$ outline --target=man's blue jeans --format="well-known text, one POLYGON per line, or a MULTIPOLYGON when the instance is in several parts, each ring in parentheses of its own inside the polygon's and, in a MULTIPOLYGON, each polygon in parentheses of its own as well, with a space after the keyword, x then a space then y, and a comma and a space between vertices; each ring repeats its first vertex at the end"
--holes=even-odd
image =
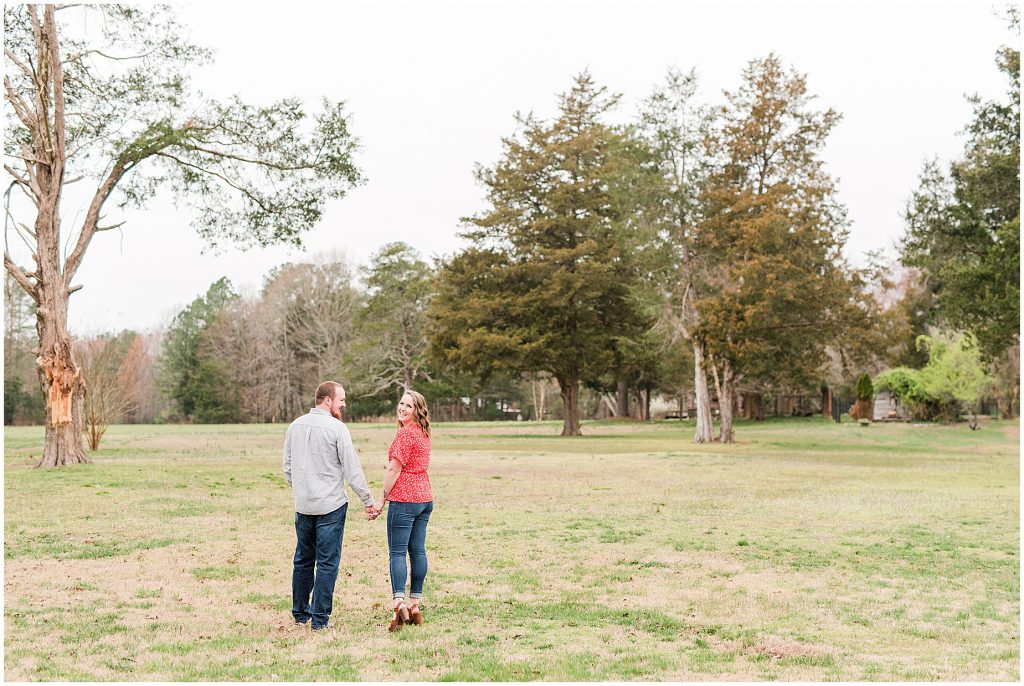
POLYGON ((346 514, 348 507, 348 502, 333 512, 321 515, 294 514, 297 544, 295 552, 292 583, 293 601, 292 613, 296 622, 304 623, 312 619, 312 629, 320 629, 327 625, 332 609, 333 593, 338 573, 346 514), (312 607, 309 601, 312 593, 312 607))
POLYGON ((406 559, 407 553, 410 561, 411 587, 411 598, 416 599, 421 597, 423 584, 428 568, 425 546, 427 524, 432 510, 433 503, 389 502, 387 519, 387 529, 390 558, 390 574, 394 598, 404 598, 406 579, 406 559))

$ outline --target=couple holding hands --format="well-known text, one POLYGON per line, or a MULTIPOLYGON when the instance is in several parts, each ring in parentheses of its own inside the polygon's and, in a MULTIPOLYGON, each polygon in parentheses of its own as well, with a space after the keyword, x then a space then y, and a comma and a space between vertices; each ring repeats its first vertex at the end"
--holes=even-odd
POLYGON ((332 609, 333 593, 338 573, 348 501, 344 487, 346 481, 364 504, 368 520, 376 519, 389 502, 386 522, 394 614, 388 629, 395 632, 405 624, 423 624, 422 589, 428 567, 425 549, 426 529, 433 506, 428 470, 430 455, 429 413, 423 395, 407 389, 397 406, 398 431, 390 447, 381 498, 375 502, 366 481, 348 429, 342 421, 346 400, 343 386, 330 380, 318 385, 313 409, 288 426, 283 453, 283 471, 294 495, 296 543, 292 581, 293 617, 298 625, 310 624, 314 633, 326 629, 332 609), (410 562, 411 591, 409 605, 404 601, 408 558, 410 562))

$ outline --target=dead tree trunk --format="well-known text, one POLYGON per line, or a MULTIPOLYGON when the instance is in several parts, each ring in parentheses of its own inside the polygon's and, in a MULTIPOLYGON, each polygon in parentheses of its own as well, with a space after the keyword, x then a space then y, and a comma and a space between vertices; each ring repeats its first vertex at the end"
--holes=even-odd
MULTIPOLYGON (((40 25, 34 7, 29 14, 35 29, 38 64, 36 77, 40 86, 37 90, 37 100, 30 104, 17 100, 18 116, 30 123, 32 160, 28 167, 28 179, 17 177, 19 182, 31 188, 38 205, 34 227, 37 251, 32 255, 38 268, 30 274, 19 268, 5 251, 5 267, 36 301, 39 344, 37 366, 46 412, 45 446, 38 468, 89 462, 82 439, 84 385, 73 355, 67 324, 68 300, 72 290, 68 282, 75 270, 62 270, 59 208, 66 163, 65 116, 62 66, 53 5, 43 7, 43 20, 40 25), (26 113, 31 109, 35 116, 26 113)), ((91 207, 87 222, 94 215, 91 207)), ((71 259, 77 259, 77 248, 71 259)))
POLYGON ((58 258, 59 217, 55 197, 54 205, 39 213, 36 224, 39 249, 40 278, 38 288, 37 329, 40 345, 36 362, 46 410, 46 428, 43 455, 36 467, 50 467, 91 462, 86 454, 82 437, 84 384, 73 354, 70 336, 67 329, 68 291, 59 267, 58 258))
POLYGON ((713 443, 713 428, 711 416, 710 401, 705 365, 705 346, 703 342, 695 340, 694 345, 695 390, 696 418, 696 427, 694 443, 713 443))

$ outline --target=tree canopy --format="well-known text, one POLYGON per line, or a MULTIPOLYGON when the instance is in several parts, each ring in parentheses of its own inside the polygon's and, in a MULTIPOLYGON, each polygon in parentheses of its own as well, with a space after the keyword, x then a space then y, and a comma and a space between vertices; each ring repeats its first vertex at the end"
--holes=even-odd
MULTIPOLYGON (((1004 46, 998 53, 996 64, 1008 79, 1007 99, 987 102, 976 96, 969 98, 974 107, 974 117, 965 130, 967 138, 962 156, 950 164, 946 174, 936 160, 926 163, 905 214, 907 226, 902 248, 904 263, 926 270, 936 297, 935 314, 951 327, 974 334, 983 357, 992 361, 1018 343, 1020 323, 1020 50, 1004 46)), ((1019 34, 1019 24, 1014 17, 1012 24, 1019 34)))
POLYGON ((710 177, 704 195, 705 215, 698 227, 698 242, 709 255, 708 287, 695 302, 701 318, 700 332, 723 367, 723 408, 722 441, 730 441, 733 383, 747 375, 760 380, 805 385, 813 382, 825 360, 826 347, 837 340, 845 309, 854 294, 854 282, 841 251, 847 236, 845 208, 837 200, 834 180, 825 171, 821 155, 827 137, 840 118, 836 111, 815 109, 805 76, 784 68, 779 57, 772 55, 749 63, 737 91, 727 92, 721 127, 713 139, 719 167, 710 177))
POLYGON ((206 294, 197 298, 176 316, 165 336, 162 354, 162 381, 167 393, 177 404, 183 419, 202 423, 221 422, 238 416, 238 397, 241 392, 240 383, 231 383, 219 360, 207 354, 203 344, 204 336, 221 314, 238 296, 228 279, 222 278, 210 286, 206 294))

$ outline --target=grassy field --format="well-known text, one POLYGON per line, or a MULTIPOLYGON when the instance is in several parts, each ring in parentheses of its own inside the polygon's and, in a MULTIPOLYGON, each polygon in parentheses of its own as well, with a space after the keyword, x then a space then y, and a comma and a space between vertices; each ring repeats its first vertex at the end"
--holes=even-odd
MULTIPOLYGON (((387 634, 389 589, 384 518, 368 523, 360 507, 349 512, 331 630, 320 636, 294 626, 289 613, 294 530, 291 495, 279 468, 284 426, 112 426, 93 465, 50 471, 33 470, 43 437, 39 428, 8 428, 5 433, 4 676, 9 680, 1016 680, 1020 677, 1019 424, 990 422, 977 432, 958 426, 828 424, 819 418, 738 425, 738 445, 693 446, 691 423, 586 423, 583 438, 560 439, 558 423, 452 424, 436 426, 431 472, 436 504, 426 541, 431 565, 425 591, 425 625, 387 634)), ((379 489, 392 426, 352 425, 367 478, 379 489)))

